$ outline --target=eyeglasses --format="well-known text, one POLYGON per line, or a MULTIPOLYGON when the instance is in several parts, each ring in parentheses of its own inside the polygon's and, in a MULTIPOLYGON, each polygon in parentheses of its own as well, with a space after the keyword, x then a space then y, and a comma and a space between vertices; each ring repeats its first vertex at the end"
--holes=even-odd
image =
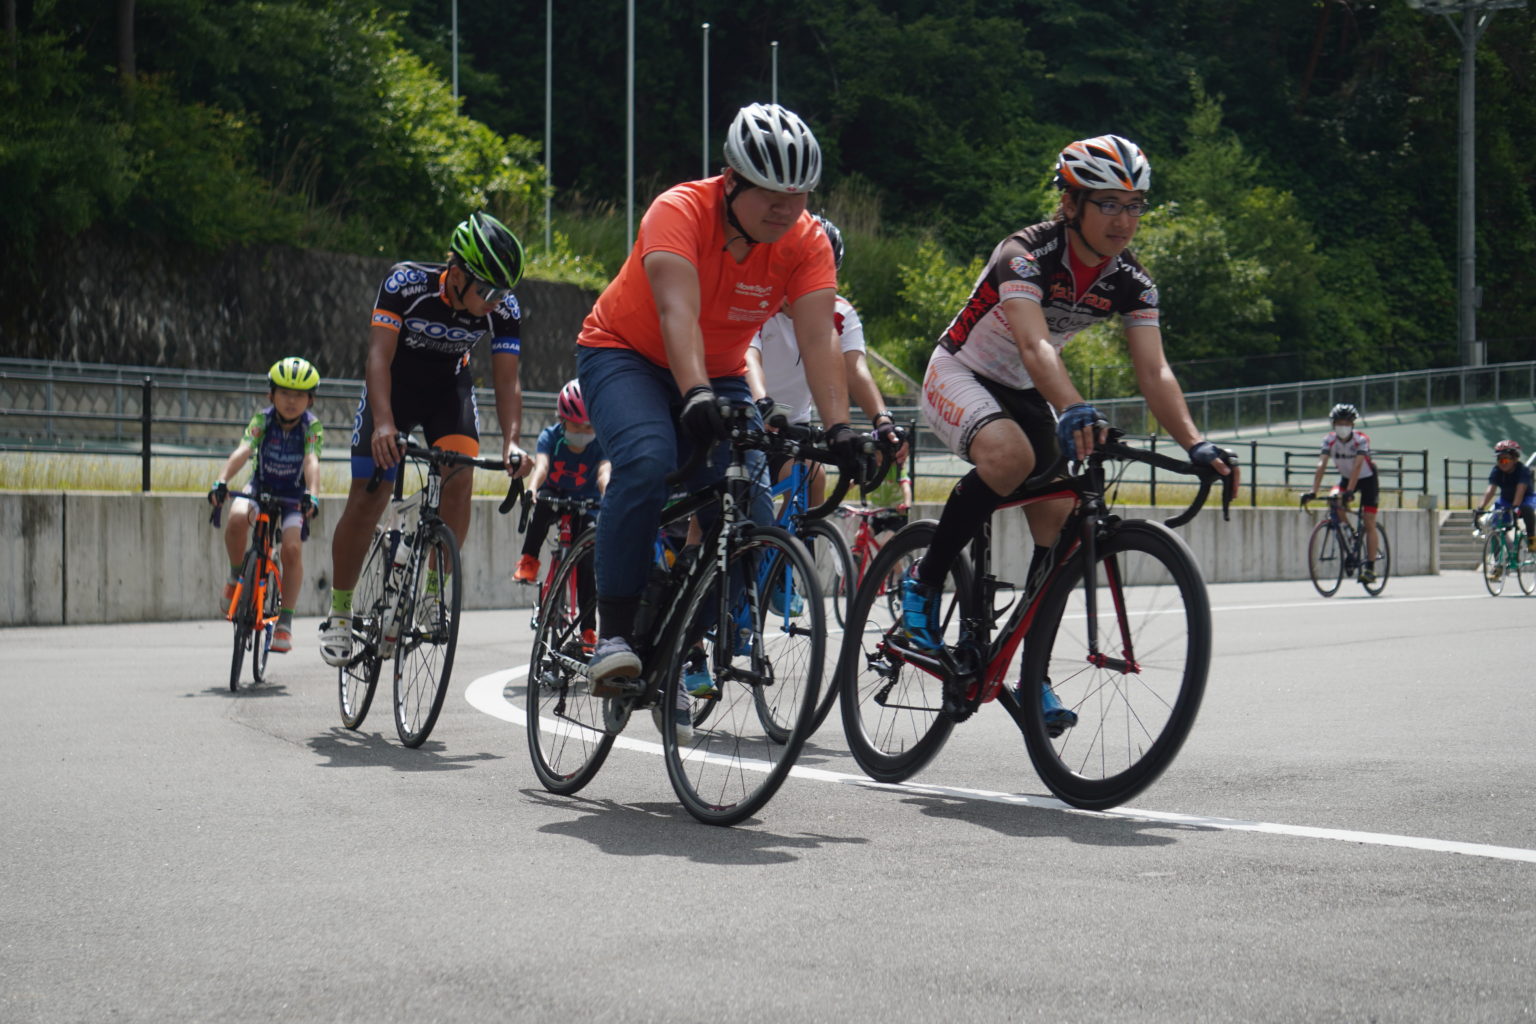
POLYGON ((498 304, 513 293, 513 288, 498 288, 490 283, 477 278, 465 271, 466 276, 474 293, 483 301, 491 305, 498 304))
POLYGON ((1115 216, 1123 211, 1135 218, 1141 218, 1150 207, 1148 203, 1139 200, 1128 204, 1112 200, 1101 200, 1085 199, 1084 201, 1097 207, 1106 216, 1115 216))
POLYGON ((1518 456, 1510 453, 1501 453, 1496 456, 1496 462, 1518 462, 1518 456))

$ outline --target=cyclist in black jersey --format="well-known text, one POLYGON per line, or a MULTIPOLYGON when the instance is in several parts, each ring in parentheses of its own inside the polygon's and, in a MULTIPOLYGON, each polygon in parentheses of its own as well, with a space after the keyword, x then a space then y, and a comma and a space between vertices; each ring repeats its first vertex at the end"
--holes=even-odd
MULTIPOLYGON (((333 536, 333 590, 331 614, 322 628, 321 653, 328 664, 343 665, 351 658, 351 598, 373 530, 389 500, 390 488, 365 489, 377 466, 392 482, 401 456, 396 436, 421 428, 429 445, 475 456, 479 454, 478 414, 468 367, 471 349, 483 339, 489 339, 498 418, 505 439, 504 458, 521 457, 520 307, 512 290, 523 274, 524 254, 518 238, 495 218, 477 211, 455 228, 446 263, 397 262, 381 284, 372 317, 365 380, 352 432, 352 485, 333 536)), ((472 473, 460 471, 444 477, 440 513, 463 547, 469 520, 472 473)), ((513 475, 527 475, 533 460, 522 457, 513 475)))
MULTIPOLYGON (((1202 439, 1164 355, 1155 284, 1127 249, 1145 209, 1152 172, 1139 146, 1116 135, 1107 135, 1070 143, 1057 159, 1055 183, 1062 193, 1055 219, 1012 233, 995 248, 968 301, 942 335, 925 374, 921 407, 930 426, 953 452, 976 466, 952 490, 927 553, 903 584, 903 631, 916 646, 933 650, 942 645, 936 616, 946 568, 1008 494, 1033 477, 1052 472, 1064 459, 1086 458, 1100 438, 1098 413, 1075 389, 1059 351, 1081 329, 1116 314, 1121 316, 1138 384, 1159 424, 1188 450, 1191 461, 1232 473, 1215 445, 1202 439)), ((1036 544, 1029 575, 1033 579, 1070 509, 1070 501, 1032 504, 1025 510, 1036 544)), ((1076 716, 1059 704, 1047 684, 1042 693, 1048 725, 1059 729, 1075 724, 1076 716)))

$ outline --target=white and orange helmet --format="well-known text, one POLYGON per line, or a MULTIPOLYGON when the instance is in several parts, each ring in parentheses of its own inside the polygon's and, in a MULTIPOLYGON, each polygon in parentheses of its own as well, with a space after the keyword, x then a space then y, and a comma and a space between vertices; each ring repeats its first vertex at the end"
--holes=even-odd
POLYGON ((1150 189, 1151 179, 1150 165, 1139 146, 1120 136, 1108 134, 1103 136, 1071 142, 1062 152, 1057 159, 1053 184, 1060 190, 1101 190, 1146 191, 1150 189))

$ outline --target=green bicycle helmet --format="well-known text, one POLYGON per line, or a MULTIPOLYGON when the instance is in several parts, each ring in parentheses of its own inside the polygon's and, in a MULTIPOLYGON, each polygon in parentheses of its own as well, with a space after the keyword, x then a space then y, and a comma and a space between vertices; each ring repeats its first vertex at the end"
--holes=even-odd
POLYGON ((476 212, 457 226, 452 235, 450 250, 472 276, 499 289, 510 289, 517 285, 524 273, 524 252, 519 240, 503 223, 486 213, 476 212))
POLYGON ((322 381, 318 372, 310 362, 300 357, 286 357, 271 365, 268 376, 270 385, 296 391, 309 392, 315 390, 322 381))

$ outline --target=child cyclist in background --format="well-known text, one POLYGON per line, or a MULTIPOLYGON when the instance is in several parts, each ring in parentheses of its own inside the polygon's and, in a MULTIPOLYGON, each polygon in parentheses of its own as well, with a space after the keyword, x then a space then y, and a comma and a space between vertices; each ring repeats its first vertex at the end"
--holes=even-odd
MULTIPOLYGON (((292 647, 292 615, 303 577, 301 538, 303 521, 318 513, 319 457, 323 442, 323 426, 311 410, 320 375, 307 360, 291 356, 274 364, 268 373, 270 406, 252 416, 240 443, 231 454, 208 494, 211 505, 224 504, 229 482, 254 455, 257 461, 248 489, 254 493, 268 493, 287 500, 281 523, 281 611, 270 648, 273 653, 286 653, 292 647)), ((249 500, 237 497, 228 512, 224 538, 231 566, 230 576, 223 589, 223 608, 231 602, 254 519, 254 506, 249 500)))
MULTIPOLYGON (((557 399, 557 422, 543 429, 537 441, 534 465, 528 479, 528 490, 536 496, 543 493, 572 498, 598 498, 606 489, 610 467, 591 424, 578 381, 572 380, 563 387, 557 399)), ((537 503, 530 519, 520 559, 512 578, 518 582, 536 584, 540 567, 539 554, 556 514, 547 506, 537 503)), ((589 519, 580 523, 577 532, 589 525, 589 519)))
POLYGON ((1536 551, 1536 496, 1533 492, 1533 470, 1520 462, 1521 448, 1518 442, 1506 439, 1497 443, 1494 450, 1497 463, 1488 476, 1488 486, 1475 513, 1475 518, 1480 518, 1497 491, 1500 495, 1494 504, 1495 509, 1516 509, 1525 526, 1528 550, 1536 551))
POLYGON ((1355 493, 1360 496, 1367 543, 1367 557, 1358 577, 1362 585, 1375 582, 1374 562, 1377 556, 1379 543, 1376 529, 1379 495, 1379 482, 1371 455, 1369 438, 1364 432, 1353 429, 1359 414, 1354 404, 1339 403, 1329 412, 1333 430, 1324 438, 1311 492, 1303 496, 1303 500, 1312 500, 1320 488, 1330 459, 1334 462, 1340 477, 1338 484, 1345 505, 1355 493))

